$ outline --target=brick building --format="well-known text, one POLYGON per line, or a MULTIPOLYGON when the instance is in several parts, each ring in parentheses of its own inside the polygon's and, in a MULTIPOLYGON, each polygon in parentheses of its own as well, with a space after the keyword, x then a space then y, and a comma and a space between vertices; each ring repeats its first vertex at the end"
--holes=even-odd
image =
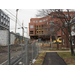
MULTIPOLYGON (((68 40, 66 36, 67 35, 63 35, 65 34, 61 31, 61 28, 59 31, 57 30, 56 34, 51 34, 51 33, 56 31, 54 27, 53 29, 51 26, 56 24, 53 23, 56 21, 62 24, 61 25, 63 24, 61 22, 60 19, 56 18, 53 18, 54 15, 50 15, 52 16, 49 16, 41 18, 32 18, 30 19, 29 28, 29 35, 31 39, 36 39, 41 38, 41 40, 46 41, 47 40, 48 41, 52 41, 58 38, 58 37, 62 37, 62 47, 67 47, 67 49, 70 45, 68 40)), ((75 12, 70 12, 71 19, 72 18, 74 18, 75 16, 75 12)), ((68 16, 68 13, 66 12, 64 12, 65 16, 69 17, 68 16)), ((73 36, 74 38, 74 47, 75 45, 75 35, 73 36)), ((69 36, 68 32, 64 29, 64 31, 68 34, 68 38, 69 36)))
MULTIPOLYGON (((38 18, 31 18, 29 25, 29 35, 31 39, 36 39, 41 38, 41 40, 46 40, 44 41, 49 40, 50 40, 50 38, 52 38, 52 40, 56 38, 54 36, 56 35, 53 35, 50 37, 50 34, 48 34, 52 31, 54 31, 54 29, 52 27, 50 30, 50 25, 53 25, 54 23, 55 20, 56 22, 56 19, 53 19, 52 16, 46 16, 48 17, 38 18)), ((59 30, 59 33, 58 31, 57 36, 61 36, 61 30, 59 30)), ((58 21, 59 20, 57 20, 57 21, 58 21)))

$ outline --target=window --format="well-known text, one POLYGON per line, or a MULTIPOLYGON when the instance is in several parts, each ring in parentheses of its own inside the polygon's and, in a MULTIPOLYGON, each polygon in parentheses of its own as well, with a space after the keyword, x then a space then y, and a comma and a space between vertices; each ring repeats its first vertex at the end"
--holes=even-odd
POLYGON ((37 20, 36 23, 38 22, 37 20))
POLYGON ((68 15, 65 15, 66 18, 68 18, 68 15))
POLYGON ((42 33, 43 35, 43 30, 42 33))
POLYGON ((47 24, 48 26, 48 21, 47 24))
POLYGON ((3 22, 3 19, 1 19, 1 22, 3 22))
POLYGON ((40 35, 40 30, 39 33, 40 35))
POLYGON ((45 21, 45 20, 46 19, 42 20, 45 21))
POLYGON ((73 18, 73 15, 71 15, 71 18, 73 18))
POLYGON ((72 40, 72 45, 74 45, 74 37, 72 40))
POLYGON ((35 23, 35 21, 32 22, 35 23))
POLYGON ((3 16, 3 13, 1 13, 1 16, 3 16))
POLYGON ((52 17, 53 19, 53 14, 52 17))
POLYGON ((75 29, 75 25, 72 26, 72 31, 74 31, 75 29))
POLYGON ((54 31, 54 28, 50 28, 50 31, 54 31))
POLYGON ((50 21, 50 25, 54 25, 54 21, 50 21))
POLYGON ((48 20, 47 18, 46 21, 48 20))
POLYGON ((37 28, 38 30, 38 25, 37 28))
POLYGON ((33 31, 30 31, 30 34, 33 34, 33 31))
POLYGON ((5 14, 4 17, 5 19, 5 14))
POLYGON ((5 25, 5 21, 4 19, 4 23, 5 25))
POLYGON ((42 27, 43 29, 43 24, 42 27))
POLYGON ((38 21, 41 22, 42 22, 42 20, 38 21))
POLYGON ((58 14, 58 17, 60 17, 60 14, 58 14))
POLYGON ((63 40, 63 46, 65 43, 63 38, 63 40))
POLYGON ((30 29, 33 29, 33 25, 30 25, 30 29))
POLYGON ((74 16, 75 18, 75 15, 74 16))

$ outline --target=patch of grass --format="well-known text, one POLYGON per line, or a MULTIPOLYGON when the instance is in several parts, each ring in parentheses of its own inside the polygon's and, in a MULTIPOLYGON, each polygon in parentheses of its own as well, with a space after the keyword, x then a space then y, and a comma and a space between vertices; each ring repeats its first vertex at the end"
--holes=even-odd
POLYGON ((44 49, 41 51, 65 51, 70 49, 59 49, 53 48, 55 49, 44 49))
POLYGON ((75 65, 75 56, 71 56, 71 52, 58 52, 58 54, 63 60, 64 58, 64 62, 65 61, 67 65, 75 65))
POLYGON ((46 52, 42 52, 37 56, 36 61, 31 65, 42 65, 43 64, 44 58, 46 54, 46 52))

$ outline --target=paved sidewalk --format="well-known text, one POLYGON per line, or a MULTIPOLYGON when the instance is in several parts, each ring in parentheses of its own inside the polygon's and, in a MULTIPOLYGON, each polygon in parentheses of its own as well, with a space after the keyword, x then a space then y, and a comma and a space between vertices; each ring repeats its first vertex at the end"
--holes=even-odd
POLYGON ((66 65, 66 64, 62 58, 58 56, 60 55, 57 54, 57 52, 47 52, 45 57, 43 65, 66 65))

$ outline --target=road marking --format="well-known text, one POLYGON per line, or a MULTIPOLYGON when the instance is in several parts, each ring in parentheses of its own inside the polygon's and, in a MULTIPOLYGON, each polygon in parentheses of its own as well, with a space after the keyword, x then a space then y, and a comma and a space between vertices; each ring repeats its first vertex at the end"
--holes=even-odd
MULTIPOLYGON (((8 61, 7 59, 6 61, 5 61, 2 63, 0 64, 2 65, 8 61)), ((12 56, 11 59, 13 58, 12 56)))

